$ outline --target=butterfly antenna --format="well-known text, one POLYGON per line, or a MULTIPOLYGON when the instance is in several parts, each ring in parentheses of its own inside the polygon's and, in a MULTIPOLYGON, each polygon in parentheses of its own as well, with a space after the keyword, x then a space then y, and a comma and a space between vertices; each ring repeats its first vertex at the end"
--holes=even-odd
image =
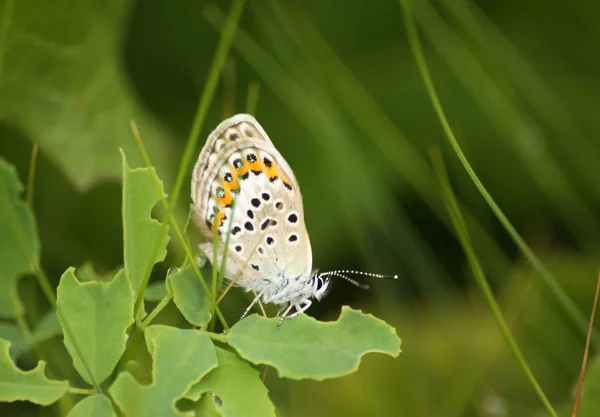
POLYGON ((338 270, 326 272, 320 275, 329 275, 327 274, 333 275, 338 274, 359 275, 384 279, 398 279, 398 275, 394 274, 378 274, 360 271, 350 270, 338 270))
POLYGON ((326 272, 322 274, 320 274, 321 277, 326 276, 335 276, 343 279, 362 289, 369 289, 369 285, 363 284, 351 278, 350 278, 343 274, 338 271, 329 271, 331 272, 326 272))

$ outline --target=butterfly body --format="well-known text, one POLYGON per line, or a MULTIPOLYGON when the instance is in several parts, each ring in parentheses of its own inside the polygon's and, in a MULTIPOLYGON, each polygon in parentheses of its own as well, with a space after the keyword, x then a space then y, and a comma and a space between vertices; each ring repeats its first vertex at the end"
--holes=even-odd
POLYGON ((239 114, 224 121, 210 134, 194 169, 192 184, 193 218, 209 241, 198 245, 212 263, 214 255, 212 239, 215 227, 218 235, 217 259, 219 267, 226 250, 225 278, 248 291, 254 291, 263 302, 282 305, 289 312, 292 307, 296 307, 296 314, 305 310, 311 304, 311 298, 319 298, 324 295, 328 281, 315 276, 312 271, 312 251, 304 220, 302 198, 297 181, 289 165, 276 149, 264 130, 251 115, 239 114))

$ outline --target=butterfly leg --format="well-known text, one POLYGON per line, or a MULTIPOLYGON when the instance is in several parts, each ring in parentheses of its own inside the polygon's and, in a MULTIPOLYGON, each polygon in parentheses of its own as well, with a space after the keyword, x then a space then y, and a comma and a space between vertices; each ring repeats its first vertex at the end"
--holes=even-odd
MULTIPOLYGON (((294 305, 290 303, 289 305, 281 315, 280 319, 278 323, 277 328, 278 329, 280 328, 283 322, 287 317, 287 315, 294 305)), ((281 310, 280 308, 280 312, 284 309, 282 308, 281 310)))
POLYGON ((240 318, 241 321, 249 312, 253 306, 262 296, 268 287, 267 287, 264 289, 259 293, 257 295, 250 304, 244 312, 240 318))
POLYGON ((297 304, 290 304, 290 305, 283 314, 279 320, 277 328, 281 328, 280 327, 285 320, 290 319, 298 315, 303 313, 311 306, 312 302, 311 300, 306 299, 297 304), (293 314, 287 315, 293 306, 296 310, 293 314), (303 303, 302 307, 299 306, 303 303))
POLYGON ((299 303, 294 306, 296 310, 297 311, 286 318, 292 318, 300 314, 302 314, 312 305, 312 301, 310 300, 304 300, 304 303, 302 307, 298 307, 300 306, 300 303, 299 303))

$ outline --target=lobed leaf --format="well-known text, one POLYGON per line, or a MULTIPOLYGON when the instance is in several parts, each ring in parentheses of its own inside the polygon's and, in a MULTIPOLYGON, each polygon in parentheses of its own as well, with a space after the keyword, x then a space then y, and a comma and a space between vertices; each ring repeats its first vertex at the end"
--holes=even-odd
POLYGON ((254 314, 235 324, 230 330, 227 336, 228 343, 244 358, 255 364, 268 364, 277 369, 280 376, 295 379, 309 378, 319 380, 347 375, 357 369, 362 356, 369 352, 380 352, 395 357, 399 356, 401 342, 394 329, 381 320, 345 306, 337 322, 320 322, 306 315, 301 315, 284 323, 281 328, 277 329, 278 318, 267 319, 254 314))
POLYGON ((77 277, 80 282, 87 282, 94 281, 107 282, 111 281, 116 274, 121 268, 113 270, 115 271, 110 271, 102 273, 97 273, 94 268, 90 261, 86 261, 81 265, 77 267, 77 277))
MULTIPOLYGON (((268 391, 260 379, 259 373, 246 362, 238 358, 236 354, 215 346, 218 362, 218 367, 210 372, 207 376, 203 378, 188 391, 186 398, 196 401, 203 395, 216 405, 215 409, 224 417, 246 416, 251 417, 260 417, 275 416, 275 409, 268 396, 268 391)), ((202 407, 210 408, 209 404, 202 407)))
POLYGON ((215 399, 212 395, 204 395, 199 401, 195 403, 194 408, 195 417, 218 417, 222 415, 219 412, 219 407, 215 399))
POLYGON ((29 345, 27 341, 20 331, 15 325, 7 323, 0 323, 0 339, 10 342, 10 349, 9 351, 11 359, 15 362, 19 355, 29 350, 29 345))
POLYGON ((188 265, 182 269, 167 276, 167 284, 173 293, 174 301, 179 310, 190 324, 200 327, 204 327, 211 320, 210 307, 210 300, 206 294, 192 268, 188 265))
POLYGON ((148 266, 164 260, 169 239, 168 232, 168 227, 162 228, 160 223, 151 217, 151 212, 156 203, 165 197, 161 182, 156 175, 154 168, 145 168, 129 169, 124 152, 122 154, 123 176, 122 207, 124 251, 124 263, 135 292, 137 296, 145 276, 148 266), (155 245, 159 241, 158 250, 154 255, 155 245), (156 182, 160 183, 160 192, 157 188, 156 182))
POLYGON ((63 396, 66 392, 69 384, 65 381, 57 381, 47 379, 44 374, 45 362, 40 361, 35 369, 28 371, 23 371, 16 367, 9 355, 10 342, 0 339, 0 401, 4 402, 23 401, 28 401, 42 405, 47 405, 51 404, 63 396))
POLYGON ((155 325, 148 328, 145 335, 148 348, 153 359, 153 383, 147 386, 140 385, 129 373, 121 373, 109 389, 109 393, 125 415, 129 417, 168 417, 185 415, 176 409, 175 402, 180 398, 196 383, 210 371, 218 365, 214 346, 206 333, 188 329, 184 330, 168 326, 155 325))
POLYGON ((66 417, 117 417, 113 409, 110 401, 106 396, 99 394, 95 394, 85 398, 76 404, 74 408, 69 413, 66 417))
POLYGON ((40 249, 36 226, 33 214, 19 197, 22 188, 15 169, 6 162, 0 159, 0 285, 0 317, 13 318, 20 314, 20 308, 17 296, 17 280, 22 274, 34 272, 34 265, 37 261, 40 249))
POLYGON ((33 143, 39 143, 41 150, 65 175, 81 191, 95 182, 111 177, 115 179, 119 177, 119 147, 136 156, 139 152, 129 127, 129 120, 135 119, 144 136, 145 143, 158 166, 165 166, 168 153, 162 152, 169 144, 158 123, 153 122, 140 105, 123 70, 122 59, 122 39, 129 26, 130 9, 135 3, 131 0, 93 3, 77 0, 57 0, 32 4, 26 1, 3 2, 2 11, 2 93, 0 97, 0 115, 19 130, 26 133, 33 143))
POLYGON ((123 269, 108 283, 96 281, 81 282, 75 277, 74 268, 69 268, 62 276, 58 287, 57 304, 58 315, 64 334, 64 343, 72 358, 76 369, 86 382, 96 385, 105 380, 110 374, 119 360, 125 349, 127 338, 126 330, 133 322, 133 291, 123 269))

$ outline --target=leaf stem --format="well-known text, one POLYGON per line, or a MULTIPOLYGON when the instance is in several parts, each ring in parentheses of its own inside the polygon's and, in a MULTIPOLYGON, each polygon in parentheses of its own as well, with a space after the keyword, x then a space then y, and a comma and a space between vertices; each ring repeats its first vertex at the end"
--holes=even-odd
POLYGON ((205 332, 210 338, 212 340, 223 343, 227 343, 227 337, 225 334, 221 333, 216 333, 208 331, 205 331, 205 332))
MULTIPOLYGON (((162 192, 161 194, 161 201, 169 217, 169 222, 173 227, 174 231, 184 250, 184 252, 201 284, 206 294, 210 297, 211 294, 203 276, 196 264, 194 257, 185 238, 184 234, 179 227, 172 213, 168 213, 168 203, 162 192)), ((130 120, 130 125, 135 139, 142 154, 145 163, 148 168, 152 168, 152 163, 148 154, 140 133, 134 120, 130 120)), ((218 306, 215 311, 224 328, 229 328, 218 306)), ((154 183, 157 187, 162 189, 158 180, 157 176, 153 176, 154 183)), ((187 223, 191 217, 191 212, 190 210, 186 224, 187 229, 187 223)))
POLYGON ((148 315, 141 323, 141 328, 146 329, 150 322, 152 322, 155 318, 168 304, 173 298, 173 294, 169 292, 159 303, 148 315))
POLYGON ((73 387, 69 386, 67 390, 70 394, 85 395, 92 395, 96 394, 96 391, 89 389, 73 387))

